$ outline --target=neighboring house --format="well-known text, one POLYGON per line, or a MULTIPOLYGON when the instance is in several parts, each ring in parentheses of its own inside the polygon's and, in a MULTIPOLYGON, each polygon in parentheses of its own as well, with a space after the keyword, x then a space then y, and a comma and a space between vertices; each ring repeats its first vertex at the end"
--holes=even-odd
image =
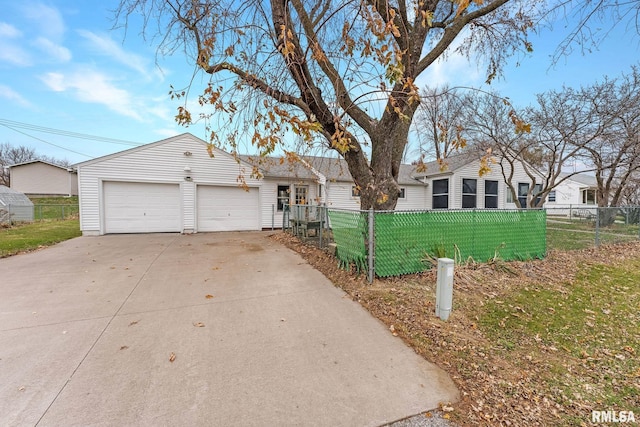
POLYGON ((0 223, 8 223, 16 221, 33 221, 34 217, 34 213, 33 204, 29 198, 24 194, 20 192, 0 184, 0 223))
MULTIPOLYGON (((548 215, 556 215, 572 217, 583 217, 588 218, 596 216, 597 200, 597 183, 594 176, 583 173, 579 173, 570 176, 560 183, 549 194, 545 205, 548 215)), ((561 174, 560 179, 567 177, 569 174, 561 174)))
POLYGON ((69 168, 38 160, 31 161, 9 166, 10 176, 10 185, 12 189, 19 191, 31 196, 74 196, 78 195, 78 180, 77 173, 69 168))
MULTIPOLYGON (((553 190, 549 194, 547 198, 547 202, 545 206, 551 208, 563 208, 571 206, 583 205, 588 206, 593 206, 597 205, 597 183, 595 177, 584 173, 578 173, 570 176, 563 181, 553 190)), ((560 175, 560 179, 567 177, 569 175, 565 173, 560 175)))
MULTIPOLYGON (((97 235, 113 233, 174 232, 190 233, 208 231, 257 230, 282 227, 286 206, 293 204, 325 204, 332 208, 359 209, 360 203, 357 190, 344 160, 324 157, 304 157, 294 163, 257 156, 242 156, 238 159, 220 149, 212 149, 213 158, 208 154, 206 142, 190 134, 185 134, 77 164, 80 207, 80 227, 84 235, 97 235)), ((484 208, 507 208, 516 206, 507 202, 507 192, 498 165, 493 165, 491 173, 479 178, 479 156, 460 155, 448 158, 448 168, 443 171, 437 166, 427 165, 426 173, 415 173, 415 166, 402 164, 399 175, 400 195, 396 210, 448 209, 465 207, 484 208)), ((525 175, 518 170, 519 177, 525 175)))

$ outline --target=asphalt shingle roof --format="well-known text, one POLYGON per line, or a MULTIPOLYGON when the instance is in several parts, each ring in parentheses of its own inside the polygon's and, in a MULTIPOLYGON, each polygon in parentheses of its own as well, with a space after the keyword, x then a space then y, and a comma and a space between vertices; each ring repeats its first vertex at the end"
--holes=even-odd
MULTIPOLYGON (((240 156, 241 160, 259 168, 266 177, 279 178, 288 178, 315 179, 316 177, 310 169, 302 162, 296 161, 292 162, 274 157, 270 157, 248 156, 244 155, 240 156)), ((301 158, 313 168, 326 177, 328 181, 345 182, 353 182, 353 179, 348 169, 347 162, 343 159, 326 157, 310 156, 301 156, 301 158)), ((419 183, 413 177, 414 165, 400 165, 399 184, 407 185, 419 183)))

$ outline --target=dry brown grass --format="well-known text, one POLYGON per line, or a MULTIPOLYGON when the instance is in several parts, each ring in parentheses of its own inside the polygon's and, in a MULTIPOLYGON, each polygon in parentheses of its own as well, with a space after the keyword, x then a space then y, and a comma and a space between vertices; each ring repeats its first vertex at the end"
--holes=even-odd
MULTIPOLYGON (((627 336, 638 331, 637 309, 640 305, 640 284, 629 278, 630 287, 624 287, 631 297, 624 309, 631 318, 614 328, 606 330, 621 329, 620 337, 625 340, 627 349, 596 350, 587 346, 579 336, 569 341, 555 340, 554 328, 545 323, 545 312, 553 316, 555 302, 532 309, 522 297, 531 295, 532 303, 539 295, 548 298, 550 294, 562 307, 565 296, 572 295, 578 283, 592 283, 582 279, 585 273, 598 266, 619 267, 623 276, 637 273, 640 279, 640 242, 569 252, 551 252, 546 259, 526 262, 495 262, 488 264, 472 264, 456 267, 454 290, 454 309, 446 323, 435 317, 435 271, 401 277, 375 280, 370 286, 363 275, 356 275, 338 268, 336 259, 325 251, 305 245, 288 234, 278 233, 272 237, 301 254, 307 261, 384 323, 418 353, 447 371, 459 388, 462 399, 453 405, 452 420, 463 426, 492 425, 534 426, 539 425, 589 425, 592 410, 632 410, 640 418, 640 369, 638 336, 627 336), (610 387, 601 384, 612 380, 615 386, 610 387)), ((577 334, 597 331, 562 317, 560 327, 577 334)), ((588 307, 593 303, 579 294, 578 301, 588 307)), ((573 309, 592 313, 595 322, 595 312, 574 304, 573 309)), ((607 321, 607 316, 598 318, 598 325, 607 321)))

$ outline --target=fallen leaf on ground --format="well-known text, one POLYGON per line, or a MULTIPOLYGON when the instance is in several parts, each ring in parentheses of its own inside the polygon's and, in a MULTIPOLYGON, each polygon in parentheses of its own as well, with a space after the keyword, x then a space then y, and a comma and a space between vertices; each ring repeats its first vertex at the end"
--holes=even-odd
POLYGON ((172 362, 174 362, 176 358, 176 356, 174 352, 171 352, 169 357, 169 361, 172 362))
POLYGON ((204 323, 200 322, 197 322, 193 323, 193 326, 198 327, 203 327, 205 326, 204 323))
POLYGON ((121 346, 120 349, 120 350, 124 350, 129 348, 128 346, 124 345, 125 346, 121 346))
POLYGON ((138 321, 133 321, 131 322, 130 322, 128 326, 130 326, 134 325, 138 323, 138 321))
POLYGON ((207 299, 211 299, 215 297, 214 296, 210 294, 208 294, 204 297, 207 299))

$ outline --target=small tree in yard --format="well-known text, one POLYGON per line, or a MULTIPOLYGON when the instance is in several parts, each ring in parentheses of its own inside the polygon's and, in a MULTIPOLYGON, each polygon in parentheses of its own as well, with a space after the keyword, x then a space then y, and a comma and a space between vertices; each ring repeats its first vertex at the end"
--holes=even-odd
MULTIPOLYGON (((240 122, 250 128, 252 142, 262 155, 270 154, 278 147, 288 150, 283 137, 292 131, 311 144, 319 143, 343 156, 360 191, 362 208, 394 209, 399 193, 398 174, 411 123, 420 102, 416 81, 457 40, 459 53, 486 60, 488 80, 498 75, 506 57, 519 49, 531 50, 526 38, 544 1, 540 0, 350 0, 280 0, 239 2, 231 0, 122 0, 118 9, 117 22, 127 27, 129 16, 143 14, 146 35, 160 36, 159 53, 171 53, 184 48, 198 69, 210 74, 210 82, 198 98, 201 105, 210 107, 215 120, 225 117, 224 125, 211 131, 211 144, 229 144, 233 152, 237 147, 239 130, 231 128, 240 122), (150 25, 155 17, 159 26, 150 25), (218 131, 226 126, 226 135, 218 131)), ((178 112, 177 121, 188 125, 193 120, 185 104, 178 112)), ((182 97, 187 91, 172 91, 173 95, 182 97)))

